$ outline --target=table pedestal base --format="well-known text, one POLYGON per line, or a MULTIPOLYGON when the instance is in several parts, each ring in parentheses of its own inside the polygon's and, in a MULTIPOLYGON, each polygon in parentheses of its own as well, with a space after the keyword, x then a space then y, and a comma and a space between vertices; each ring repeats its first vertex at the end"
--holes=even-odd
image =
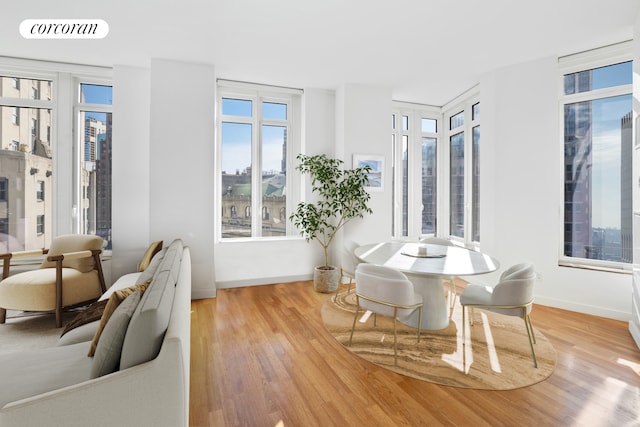
MULTIPOLYGON (((438 330, 443 329, 449 326, 449 309, 445 295, 442 279, 438 276, 416 275, 405 273, 414 286, 416 292, 422 295, 423 299, 422 317, 421 328, 427 330, 438 330)), ((405 324, 417 328, 418 326, 418 310, 409 317, 401 321, 405 324)))

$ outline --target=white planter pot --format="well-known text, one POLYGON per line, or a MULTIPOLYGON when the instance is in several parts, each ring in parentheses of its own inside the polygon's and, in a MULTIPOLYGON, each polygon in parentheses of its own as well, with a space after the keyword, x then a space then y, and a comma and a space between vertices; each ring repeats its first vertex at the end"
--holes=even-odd
POLYGON ((314 287, 315 291, 323 293, 329 293, 334 292, 338 289, 339 273, 339 269, 334 266, 329 266, 328 268, 324 266, 319 266, 314 268, 314 287))

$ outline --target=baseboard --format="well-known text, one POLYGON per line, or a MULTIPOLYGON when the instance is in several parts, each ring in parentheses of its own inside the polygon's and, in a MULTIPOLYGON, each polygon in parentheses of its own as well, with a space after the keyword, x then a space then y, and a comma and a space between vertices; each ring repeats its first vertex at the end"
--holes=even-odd
POLYGON ((551 307, 597 316, 611 319, 624 321, 628 322, 631 318, 631 311, 623 311, 613 310, 606 308, 576 303, 571 301, 560 300, 552 298, 540 297, 536 296, 533 304, 538 304, 551 307))
POLYGON ((640 348, 640 331, 639 327, 635 323, 631 322, 629 324, 629 330, 638 348, 640 348))
POLYGON ((191 299, 202 299, 215 298, 217 294, 217 289, 215 288, 213 289, 192 289, 191 294, 191 299))
POLYGON ((242 280, 220 281, 216 281, 217 289, 236 288, 250 286, 267 285, 279 283, 285 283, 301 281, 313 280, 313 274, 307 274, 309 275, 286 276, 263 278, 259 278, 242 280))

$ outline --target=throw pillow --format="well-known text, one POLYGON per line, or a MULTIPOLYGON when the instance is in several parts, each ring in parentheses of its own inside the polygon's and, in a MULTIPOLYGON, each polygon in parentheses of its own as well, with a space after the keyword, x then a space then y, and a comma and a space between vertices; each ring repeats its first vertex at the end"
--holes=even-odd
POLYGON ((91 377, 96 378, 114 372, 118 369, 122 347, 128 324, 140 300, 140 291, 136 291, 131 294, 119 305, 110 318, 105 327, 97 346, 91 370, 91 377))
POLYGON ((163 241, 156 241, 151 244, 144 253, 142 258, 138 266, 138 271, 141 272, 145 270, 149 265, 154 255, 162 249, 163 241))
POLYGON ((103 300, 101 301, 97 301, 91 304, 85 309, 79 312, 65 327, 62 333, 61 332, 61 337, 71 330, 88 323, 101 319, 105 307, 107 303, 107 300, 103 300))
POLYGON ((137 284, 133 286, 115 291, 109 298, 105 307, 98 327, 92 341, 89 351, 88 356, 93 357, 101 335, 110 318, 119 305, 131 294, 138 290, 142 295, 149 285, 151 281, 146 282, 137 284))

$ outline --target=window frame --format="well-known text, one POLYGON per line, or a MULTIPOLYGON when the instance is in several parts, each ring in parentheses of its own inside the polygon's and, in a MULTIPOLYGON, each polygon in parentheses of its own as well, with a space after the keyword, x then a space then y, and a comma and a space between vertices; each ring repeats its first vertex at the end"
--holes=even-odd
MULTIPOLYGON (((80 76, 73 76, 72 80, 73 98, 73 133, 74 137, 73 156, 75 168, 73 176, 74 199, 73 200, 74 211, 76 212, 75 222, 75 226, 79 233, 97 233, 97 224, 94 224, 94 229, 84 229, 89 227, 89 223, 85 216, 83 201, 89 200, 90 195, 86 192, 87 188, 82 185, 82 166, 84 161, 85 149, 85 125, 83 118, 83 113, 96 113, 113 114, 113 103, 109 104, 100 104, 85 102, 82 101, 81 96, 82 91, 81 84, 104 86, 114 87, 111 80, 100 76, 92 76, 82 75, 80 76)), ((105 239, 109 242, 105 248, 105 252, 112 247, 112 243, 111 239, 105 239)))
POLYGON ((392 236, 396 239, 416 240, 424 236, 432 236, 440 233, 439 228, 441 223, 439 219, 441 214, 439 207, 442 193, 440 174, 442 162, 442 137, 442 116, 440 107, 396 101, 392 101, 392 169, 393 213, 392 236), (435 138, 437 154, 436 165, 436 221, 435 234, 422 234, 422 155, 421 150, 423 137, 435 138), (407 232, 404 236, 404 205, 403 201, 404 195, 403 183, 404 173, 402 158, 403 153, 402 142, 402 135, 407 135, 407 210, 406 214, 407 232), (436 132, 422 132, 421 123, 421 118, 437 120, 436 132), (407 117, 408 127, 407 131, 402 130, 403 117, 407 117))
MULTIPOLYGON (((475 86, 443 107, 443 134, 442 138, 443 156, 443 168, 439 176, 441 178, 443 195, 440 205, 440 215, 442 227, 442 235, 452 240, 474 249, 479 249, 480 241, 474 240, 474 214, 473 210, 474 192, 473 183, 474 179, 473 168, 474 151, 473 146, 473 129, 479 127, 481 131, 481 117, 474 117, 473 110, 474 106, 481 105, 480 92, 479 86, 475 86), (462 237, 451 235, 450 212, 450 205, 451 201, 450 192, 450 157, 451 151, 450 138, 464 131, 464 181, 463 185, 464 197, 463 218, 464 224, 462 237), (450 130, 450 119, 462 112, 464 113, 464 124, 450 130)), ((481 215, 479 207, 477 212, 481 215)), ((482 170, 480 166, 480 177, 482 170)))
MULTIPOLYGON (((564 105, 607 98, 623 95, 633 95, 633 83, 566 95, 564 93, 564 75, 595 69, 634 60, 633 53, 633 43, 628 41, 558 58, 558 142, 560 163, 559 178, 560 187, 559 196, 558 261, 558 266, 617 272, 627 272, 632 270, 633 263, 628 263, 567 256, 564 254, 565 236, 565 165, 564 160, 565 152, 564 105)), ((635 147, 636 131, 634 121, 632 135, 632 146, 635 147)))
POLYGON ((50 195, 45 196, 50 204, 50 215, 45 216, 45 230, 52 238, 60 234, 79 233, 79 224, 78 211, 74 201, 81 190, 74 187, 77 182, 76 176, 78 168, 75 161, 78 148, 75 141, 75 122, 73 114, 74 104, 74 79, 81 78, 85 81, 89 79, 95 79, 112 86, 113 69, 106 67, 61 63, 46 61, 12 58, 0 56, 0 74, 13 78, 24 79, 52 80, 51 93, 39 93, 39 99, 0 97, 1 106, 47 109, 51 114, 51 126, 47 130, 52 149, 52 167, 53 171, 50 195))
POLYGON ((297 153, 302 152, 302 109, 304 94, 302 89, 290 88, 218 79, 216 95, 216 141, 215 145, 216 165, 216 200, 222 207, 222 122, 246 123, 252 125, 251 146, 251 176, 252 196, 250 205, 251 233, 249 237, 223 237, 221 211, 215 221, 215 236, 217 243, 241 242, 300 238, 299 233, 287 218, 284 236, 262 236, 263 207, 262 198, 254 195, 262 193, 262 145, 260 141, 263 126, 287 126, 286 171, 285 181, 286 193, 286 212, 292 212, 301 199, 301 174, 295 169, 297 153), (238 116, 222 116, 222 102, 223 98, 252 100, 252 117, 238 116), (287 120, 282 120, 262 117, 262 106, 263 102, 287 105, 287 120))
POLYGON ((44 202, 45 200, 45 196, 46 192, 45 187, 45 181, 40 180, 36 180, 36 201, 40 202, 44 202))

